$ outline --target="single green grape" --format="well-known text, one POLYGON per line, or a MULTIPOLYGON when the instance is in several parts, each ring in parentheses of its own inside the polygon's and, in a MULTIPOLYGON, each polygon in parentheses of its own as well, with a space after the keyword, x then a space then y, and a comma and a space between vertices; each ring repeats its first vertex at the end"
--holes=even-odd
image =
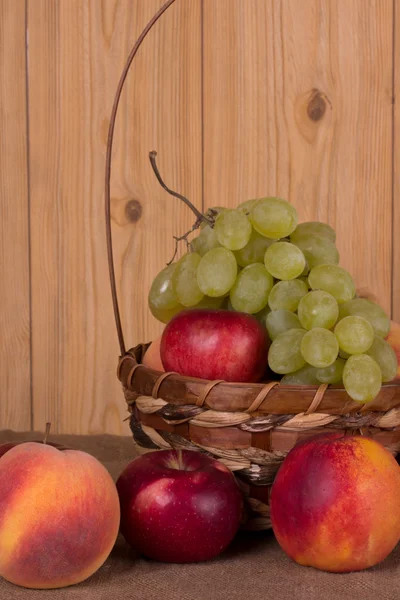
POLYGON ((317 221, 312 221, 308 222, 304 222, 299 224, 294 231, 290 237, 294 239, 299 237, 312 235, 326 238, 333 242, 337 241, 336 240, 336 233, 334 229, 329 225, 325 223, 317 221))
POLYGON ((294 312, 297 310, 300 300, 309 291, 307 286, 302 280, 297 279, 286 281, 280 281, 274 285, 270 293, 268 300, 269 305, 272 310, 285 309, 294 312))
POLYGON ((345 303, 353 298, 355 294, 355 286, 351 275, 344 269, 336 265, 320 265, 312 269, 307 277, 311 288, 314 290, 320 289, 329 293, 336 299, 339 304, 345 303))
POLYGON ((237 264, 233 253, 229 250, 223 247, 219 247, 210 250, 202 257, 197 269, 197 282, 200 289, 205 295, 212 297, 224 296, 228 293, 235 282, 237 274, 237 264))
POLYGON ((218 309, 223 308, 223 305, 226 299, 224 296, 217 297, 211 298, 213 297, 206 296, 204 295, 201 301, 198 303, 193 307, 192 308, 198 309, 202 308, 207 309, 218 309))
POLYGON ((388 342, 387 342, 379 336, 375 335, 374 340, 367 352, 367 354, 375 360, 381 369, 383 382, 388 382, 394 379, 396 376, 398 368, 398 360, 395 352, 388 342))
POLYGON ((372 357, 365 354, 357 354, 349 358, 346 362, 343 373, 343 380, 344 386, 348 394, 353 400, 361 402, 370 402, 377 396, 381 388, 382 380, 382 374, 379 365, 372 357))
POLYGON ((180 306, 180 304, 173 289, 172 278, 176 268, 176 263, 172 263, 157 274, 152 283, 148 296, 148 301, 149 307, 153 315, 158 318, 162 311, 172 311, 180 306))
POLYGON ((340 349, 350 354, 358 354, 365 353, 372 345, 374 338, 374 331, 371 323, 362 317, 356 316, 348 316, 340 320, 335 327, 334 333, 339 343, 340 349))
POLYGON ((269 295, 274 283, 272 277, 261 263, 256 263, 245 267, 238 275, 236 281, 230 291, 230 300, 233 307, 237 311, 244 312, 252 314, 257 313, 263 309, 267 304, 269 295))
POLYGON ((322 368, 327 367, 330 365, 337 359, 339 350, 339 344, 334 334, 329 330, 321 328, 313 328, 304 335, 301 344, 301 353, 306 362, 315 367, 322 368))
POLYGON ((306 331, 302 329, 290 329, 278 335, 269 348, 268 359, 269 366, 274 373, 283 374, 289 373, 296 371, 305 366, 306 362, 301 353, 300 348, 301 343, 306 331))
POLYGON ((197 269, 201 259, 200 253, 190 252, 180 258, 172 275, 172 282, 173 290, 180 304, 187 307, 195 306, 197 304, 201 301, 204 295, 198 286, 197 281, 197 269))
POLYGON ((295 313, 287 310, 281 309, 270 311, 266 318, 265 322, 268 333, 271 340, 274 340, 280 334, 290 329, 302 329, 299 319, 295 313))
POLYGON ((308 293, 300 299, 298 310, 298 316, 302 327, 308 330, 318 327, 322 328, 331 329, 335 324, 338 318, 339 312, 339 307, 335 298, 330 294, 321 290, 315 290, 308 293))
POLYGON ((307 365, 294 372, 284 375, 280 381, 280 385, 317 385, 320 383, 316 376, 317 370, 316 368, 310 365, 307 365))
POLYGON ((306 263, 304 255, 298 247, 288 242, 276 242, 269 246, 265 253, 264 261, 266 269, 274 277, 281 280, 291 280, 301 275, 304 270, 306 263))
POLYGON ((215 221, 214 229, 219 243, 226 248, 232 251, 241 249, 246 246, 250 239, 252 231, 251 223, 245 213, 234 209, 227 209, 219 213, 215 221))
POLYGON ((247 200, 241 203, 237 206, 237 210, 244 212, 247 215, 249 215, 253 206, 257 200, 258 199, 249 199, 251 200, 247 200))
POLYGON ((253 226, 258 232, 267 237, 273 239, 278 239, 283 238, 291 234, 296 227, 298 220, 297 212, 294 206, 285 200, 278 198, 271 197, 257 200, 252 207, 249 217, 253 226))
POLYGON ((268 247, 276 241, 265 237, 253 229, 248 243, 241 249, 234 252, 237 261, 240 266, 244 267, 254 263, 260 263, 264 262, 265 253, 268 247))
POLYGON ((390 319, 383 309, 375 303, 363 298, 354 298, 340 306, 339 318, 343 318, 347 316, 359 316, 369 321, 374 329, 376 335, 384 338, 388 335, 390 328, 390 319))
POLYGON ((158 308, 154 306, 149 305, 152 315, 159 321, 166 324, 177 314, 186 308, 183 305, 179 304, 171 309, 164 309, 158 308))
POLYGON ((216 247, 220 247, 215 230, 208 225, 205 225, 201 230, 198 236, 191 240, 191 245, 194 251, 198 253, 200 256, 204 256, 208 251, 216 247))
POLYGON ((310 269, 323 264, 332 264, 337 265, 339 262, 339 253, 334 243, 328 238, 315 235, 299 235, 291 238, 291 242, 299 248, 303 253, 306 259, 310 269))
POLYGON ((316 373, 317 380, 321 383, 332 384, 336 384, 342 381, 344 367, 347 361, 341 358, 337 358, 332 364, 324 368, 318 369, 316 373))

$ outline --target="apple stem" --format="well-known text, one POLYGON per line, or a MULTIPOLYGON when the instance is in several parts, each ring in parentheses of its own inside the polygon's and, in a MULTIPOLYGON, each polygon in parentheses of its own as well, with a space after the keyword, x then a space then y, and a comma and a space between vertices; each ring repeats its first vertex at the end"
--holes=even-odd
POLYGON ((51 422, 47 422, 46 424, 44 437, 43 442, 43 444, 46 444, 47 442, 48 437, 50 433, 51 426, 51 422))
POLYGON ((183 450, 179 449, 177 450, 178 458, 178 462, 179 470, 183 470, 183 466, 182 451, 183 450))

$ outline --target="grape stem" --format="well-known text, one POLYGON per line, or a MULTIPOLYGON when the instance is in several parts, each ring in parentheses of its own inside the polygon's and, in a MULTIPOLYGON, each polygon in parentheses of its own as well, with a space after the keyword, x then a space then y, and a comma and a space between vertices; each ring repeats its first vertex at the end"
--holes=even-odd
POLYGON ((173 263, 177 254, 179 245, 179 242, 185 240, 188 252, 194 251, 188 239, 188 236, 200 226, 201 220, 197 219, 190 230, 181 236, 177 237, 178 236, 172 236, 175 241, 175 246, 174 253, 172 259, 167 263, 167 267, 168 266, 173 263))
POLYGON ((160 184, 168 193, 184 202, 193 212, 197 217, 195 222, 190 230, 181 236, 173 236, 175 241, 175 250, 172 259, 167 264, 168 267, 174 260, 177 254, 179 242, 185 240, 188 251, 192 251, 191 243, 188 240, 188 236, 194 231, 199 228, 200 224, 204 221, 212 227, 214 223, 214 218, 209 218, 202 214, 192 203, 192 202, 182 195, 170 189, 163 180, 159 171, 156 161, 157 152, 152 150, 149 154, 150 162, 157 179, 160 184))
POLYGON ((192 202, 182 195, 172 190, 166 185, 161 176, 156 162, 157 151, 151 151, 149 154, 151 165, 156 176, 160 184, 168 193, 177 198, 183 201, 193 212, 200 221, 203 221, 211 225, 213 224, 213 221, 202 214, 192 203, 192 202))

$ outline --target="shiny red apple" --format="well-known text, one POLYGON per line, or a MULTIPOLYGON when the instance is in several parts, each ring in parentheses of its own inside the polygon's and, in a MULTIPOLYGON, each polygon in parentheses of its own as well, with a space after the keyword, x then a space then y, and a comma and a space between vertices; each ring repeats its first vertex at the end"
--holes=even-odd
POLYGON ((266 330, 253 316, 244 313, 222 310, 192 309, 180 313, 171 319, 166 326, 162 335, 160 352, 163 365, 166 371, 174 371, 183 375, 212 380, 218 379, 239 382, 256 382, 261 380, 267 368, 269 340, 266 330))
POLYGON ((224 464, 198 452, 186 450, 179 451, 166 450, 148 453, 132 461, 125 469, 118 479, 117 484, 121 508, 121 532, 130 545, 144 555, 152 559, 165 562, 187 563, 209 560, 221 553, 233 539, 239 527, 242 513, 242 495, 233 474, 224 464))

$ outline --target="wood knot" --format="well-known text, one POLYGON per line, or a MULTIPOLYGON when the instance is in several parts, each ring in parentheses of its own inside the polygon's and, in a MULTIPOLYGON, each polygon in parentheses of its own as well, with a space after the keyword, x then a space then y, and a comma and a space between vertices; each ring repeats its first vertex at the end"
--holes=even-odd
POLYGON ((125 216, 127 220, 131 223, 136 223, 140 218, 142 214, 142 206, 139 201, 135 199, 131 199, 126 203, 125 208, 125 216))
POLYGON ((308 102, 307 108, 307 112, 308 116, 312 121, 317 122, 323 118, 325 114, 327 105, 327 97, 322 92, 317 89, 311 91, 311 96, 308 102))

